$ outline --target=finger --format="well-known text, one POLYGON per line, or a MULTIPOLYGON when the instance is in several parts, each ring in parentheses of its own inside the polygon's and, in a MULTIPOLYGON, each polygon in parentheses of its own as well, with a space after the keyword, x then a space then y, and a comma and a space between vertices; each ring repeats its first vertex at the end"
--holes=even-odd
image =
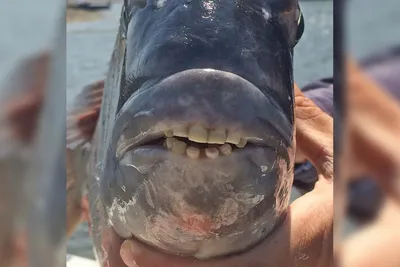
MULTIPOLYGON (((278 253, 272 254, 267 254, 269 250, 261 251, 256 248, 257 252, 251 254, 255 256, 243 256, 245 257, 235 256, 229 258, 214 260, 200 260, 192 258, 184 258, 165 254, 155 251, 148 247, 132 240, 126 240, 122 246, 121 253, 121 257, 126 265, 129 267, 204 267, 218 267, 227 266, 232 267, 255 266, 264 266, 266 261, 268 261, 270 267, 279 267, 279 261, 282 257, 281 250, 273 250, 278 253)), ((286 252, 290 249, 286 246, 286 252)))
POLYGON ((141 243, 134 240, 125 240, 121 247, 121 257, 126 265, 129 267, 135 267, 139 266, 148 267, 176 267, 191 266, 195 263, 195 267, 211 266, 216 266, 211 264, 206 266, 204 262, 197 261, 192 258, 188 258, 178 257, 162 253, 154 250, 146 245, 141 243))
POLYGON ((109 267, 131 267, 124 264, 124 263, 120 255, 120 251, 122 243, 123 243, 123 239, 117 235, 115 231, 111 228, 107 228, 102 231, 102 252, 104 251, 103 257, 106 259, 102 259, 102 265, 100 266, 109 267))
POLYGON ((288 227, 281 227, 286 230, 280 231, 269 238, 262 244, 244 253, 233 256, 212 260, 201 260, 193 258, 175 256, 166 254, 155 250, 144 244, 135 240, 125 240, 121 247, 121 257, 126 265, 129 267, 181 267, 218 267, 227 266, 232 267, 255 266, 264 266, 267 258, 270 267, 279 267, 279 260, 283 258, 283 251, 289 251, 288 243, 289 233, 288 227))
POLYGON ((310 266, 332 266, 333 256, 333 190, 333 118, 324 112, 312 101, 305 96, 295 84, 295 94, 296 142, 296 149, 302 154, 314 165, 318 172, 320 178, 315 185, 314 190, 295 201, 289 208, 292 212, 291 229, 291 243, 296 256, 301 255, 307 255, 308 260, 298 260, 295 265, 310 266), (321 211, 312 213, 307 212, 312 209, 321 211), (316 214, 315 217, 309 215, 316 214))
POLYGON ((296 142, 297 150, 313 163, 319 173, 323 175, 326 179, 331 180, 333 177, 333 118, 324 112, 312 101, 306 97, 296 85, 294 85, 295 93, 296 142))

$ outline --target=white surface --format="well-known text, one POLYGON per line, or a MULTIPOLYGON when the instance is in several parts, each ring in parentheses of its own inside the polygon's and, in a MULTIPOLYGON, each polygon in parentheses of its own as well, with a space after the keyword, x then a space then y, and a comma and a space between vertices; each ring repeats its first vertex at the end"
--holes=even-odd
POLYGON ((99 267, 98 263, 96 261, 89 259, 72 255, 67 255, 67 263, 66 267, 99 267))

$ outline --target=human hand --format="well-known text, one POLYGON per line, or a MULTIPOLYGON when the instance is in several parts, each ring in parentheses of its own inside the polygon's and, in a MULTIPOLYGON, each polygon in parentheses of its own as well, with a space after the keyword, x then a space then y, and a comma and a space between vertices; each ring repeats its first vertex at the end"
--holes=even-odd
MULTIPOLYGON (((255 266, 282 266, 286 267, 293 266, 322 266, 327 267, 332 265, 333 212, 333 119, 316 106, 312 101, 306 98, 297 86, 295 86, 295 95, 296 137, 297 147, 318 170, 319 178, 314 190, 298 199, 289 207, 287 218, 281 227, 269 237, 256 247, 244 253, 228 257, 222 259, 202 261, 191 258, 176 257, 156 251, 141 243, 134 240, 119 240, 122 244, 120 253, 122 259, 128 267, 138 266, 143 267, 178 267, 182 266, 205 267, 220 267, 227 266, 232 267, 255 266)), ((121 266, 110 263, 110 267, 121 266)))
MULTIPOLYGON (((400 159, 400 108, 398 103, 381 89, 379 85, 366 76, 354 62, 349 61, 347 67, 347 101, 346 108, 348 112, 346 127, 346 137, 342 145, 342 157, 340 167, 341 179, 340 184, 342 198, 335 198, 335 207, 340 201, 344 204, 346 183, 353 177, 353 166, 357 163, 363 173, 371 175, 381 187, 386 199, 382 209, 375 221, 338 244, 337 251, 340 257, 339 262, 341 267, 351 267, 355 266, 366 267, 384 266, 389 267, 400 266, 400 257, 398 253, 400 245, 400 231, 398 227, 400 223, 400 177, 399 173, 400 159)), ((337 222, 341 223, 344 215, 344 205, 341 205, 341 210, 338 214, 337 222)))

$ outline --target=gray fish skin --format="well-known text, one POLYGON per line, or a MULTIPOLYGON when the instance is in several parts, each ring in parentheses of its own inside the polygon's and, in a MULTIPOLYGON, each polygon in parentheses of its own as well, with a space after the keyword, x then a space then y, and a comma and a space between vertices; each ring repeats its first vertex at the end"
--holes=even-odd
MULTIPOLYGON (((88 168, 91 181, 89 189, 93 234, 98 253, 102 254, 104 242, 103 234, 109 225, 122 238, 134 237, 160 250, 168 253, 205 259, 213 258, 243 251, 258 243, 274 230, 285 217, 293 179, 294 138, 293 103, 293 80, 292 59, 299 13, 297 1, 287 0, 247 0, 238 1, 224 0, 214 1, 198 0, 188 1, 168 0, 164 1, 149 1, 145 7, 131 6, 126 7, 128 20, 121 19, 121 26, 105 86, 99 122, 92 142, 92 155, 88 168), (226 132, 237 133, 248 142, 244 148, 236 148, 229 156, 205 157, 203 149, 198 160, 165 148, 164 132, 182 126, 200 125, 208 131, 221 128, 226 132)), ((197 145, 185 139, 180 139, 193 147, 197 145)))

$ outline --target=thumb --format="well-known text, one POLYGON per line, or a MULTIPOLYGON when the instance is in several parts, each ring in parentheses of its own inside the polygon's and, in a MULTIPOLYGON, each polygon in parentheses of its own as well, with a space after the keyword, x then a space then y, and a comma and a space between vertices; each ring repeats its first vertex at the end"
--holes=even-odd
MULTIPOLYGON (((160 267, 165 267, 167 263, 169 266, 190 266, 197 260, 192 258, 191 259, 187 258, 173 256, 157 251, 138 241, 131 239, 124 241, 121 247, 121 257, 125 264, 129 267, 139 267, 143 266, 160 267)), ((196 264, 196 266, 203 266, 200 264, 196 264)))

